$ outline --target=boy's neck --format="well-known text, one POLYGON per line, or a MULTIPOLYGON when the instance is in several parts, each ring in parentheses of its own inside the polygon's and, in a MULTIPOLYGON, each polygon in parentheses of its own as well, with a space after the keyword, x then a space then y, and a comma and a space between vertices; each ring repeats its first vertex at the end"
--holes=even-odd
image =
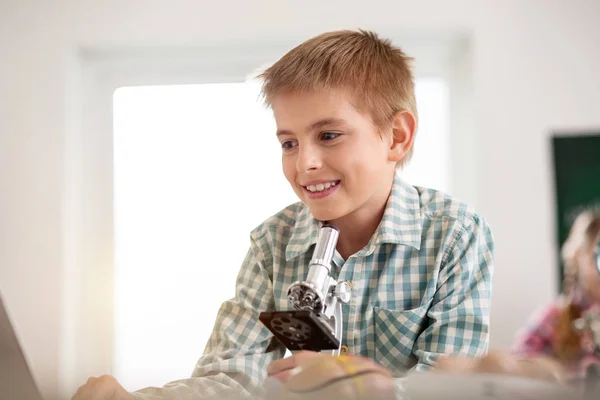
POLYGON ((352 255, 364 248, 369 242, 379 226, 383 217, 388 200, 391 194, 391 184, 390 189, 386 194, 382 195, 350 214, 336 221, 331 221, 340 231, 337 247, 338 252, 345 261, 352 255))
MULTIPOLYGON (((344 226, 344 224, 338 224, 337 226, 343 234, 341 232, 337 245, 337 249, 343 259, 346 260, 352 255, 364 248, 369 242, 376 230, 379 224, 374 222, 365 223, 363 228, 357 228, 357 225, 353 223, 348 226, 344 226)), ((380 221, 384 211, 382 210, 379 220, 380 221)))

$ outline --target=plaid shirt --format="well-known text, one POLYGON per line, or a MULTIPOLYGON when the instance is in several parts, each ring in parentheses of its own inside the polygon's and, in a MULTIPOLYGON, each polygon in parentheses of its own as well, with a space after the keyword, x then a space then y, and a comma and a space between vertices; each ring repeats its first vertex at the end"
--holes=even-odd
MULTIPOLYGON (((381 223, 367 245, 345 261, 336 251, 331 272, 335 280, 352 282, 352 296, 349 303, 343 306, 343 344, 348 347, 349 353, 372 358, 400 378, 409 370, 425 371, 435 362, 437 354, 460 353, 475 356, 484 354, 488 347, 491 286, 493 267, 493 239, 487 222, 462 203, 440 192, 412 186, 396 177, 381 223)), ((287 288, 292 282, 305 279, 320 226, 302 203, 295 203, 268 219, 251 233, 251 246, 243 263, 236 282, 236 296, 222 305, 204 354, 198 362, 191 378, 169 383, 164 388, 147 388, 135 393, 142 399, 222 396, 224 392, 260 395, 268 364, 284 356, 285 348, 272 345, 272 334, 258 319, 260 311, 289 310, 287 288)))

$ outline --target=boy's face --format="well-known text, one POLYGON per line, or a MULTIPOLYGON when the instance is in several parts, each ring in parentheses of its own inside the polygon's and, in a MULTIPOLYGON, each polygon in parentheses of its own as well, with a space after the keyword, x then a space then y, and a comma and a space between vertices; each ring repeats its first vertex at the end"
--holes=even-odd
POLYGON ((391 129, 389 135, 381 135, 369 116, 359 113, 342 92, 314 91, 310 92, 281 94, 277 96, 272 103, 277 127, 277 136, 282 148, 282 163, 285 176, 300 199, 310 210, 314 217, 319 220, 332 222, 362 210, 379 209, 384 206, 389 194, 395 171, 396 160, 390 154, 393 143, 391 129))

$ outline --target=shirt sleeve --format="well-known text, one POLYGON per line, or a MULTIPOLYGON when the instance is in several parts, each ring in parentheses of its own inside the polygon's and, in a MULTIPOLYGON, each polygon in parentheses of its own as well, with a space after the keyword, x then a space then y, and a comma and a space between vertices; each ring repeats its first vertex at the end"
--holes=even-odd
POLYGON ((153 387, 142 389, 132 393, 135 399, 151 400, 168 399, 242 398, 259 396, 262 391, 262 383, 266 376, 267 365, 274 360, 283 357, 285 350, 283 346, 272 341, 272 334, 259 320, 259 312, 274 310, 272 279, 272 258, 267 242, 262 238, 255 238, 251 236, 251 245, 236 280, 236 297, 223 303, 218 313, 213 330, 203 355, 199 360, 190 378, 170 382, 161 388, 153 387))
POLYGON ((438 279, 437 290, 432 300, 432 304, 427 313, 428 324, 415 342, 414 353, 418 361, 412 370, 417 371, 428 371, 434 364, 440 354, 459 354, 475 356, 482 356, 488 351, 489 335, 491 290, 493 271, 493 257, 494 245, 492 233, 484 219, 475 217, 469 225, 457 224, 451 235, 450 243, 443 257, 438 279))

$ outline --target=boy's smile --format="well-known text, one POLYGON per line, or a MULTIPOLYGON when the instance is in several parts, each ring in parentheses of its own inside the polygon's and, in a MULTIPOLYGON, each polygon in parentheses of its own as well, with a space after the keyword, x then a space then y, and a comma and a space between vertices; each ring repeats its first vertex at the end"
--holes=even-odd
POLYGON ((310 181, 300 185, 306 190, 307 194, 310 199, 320 199, 324 198, 333 193, 339 186, 340 180, 325 180, 327 181, 319 180, 314 181, 310 181))

